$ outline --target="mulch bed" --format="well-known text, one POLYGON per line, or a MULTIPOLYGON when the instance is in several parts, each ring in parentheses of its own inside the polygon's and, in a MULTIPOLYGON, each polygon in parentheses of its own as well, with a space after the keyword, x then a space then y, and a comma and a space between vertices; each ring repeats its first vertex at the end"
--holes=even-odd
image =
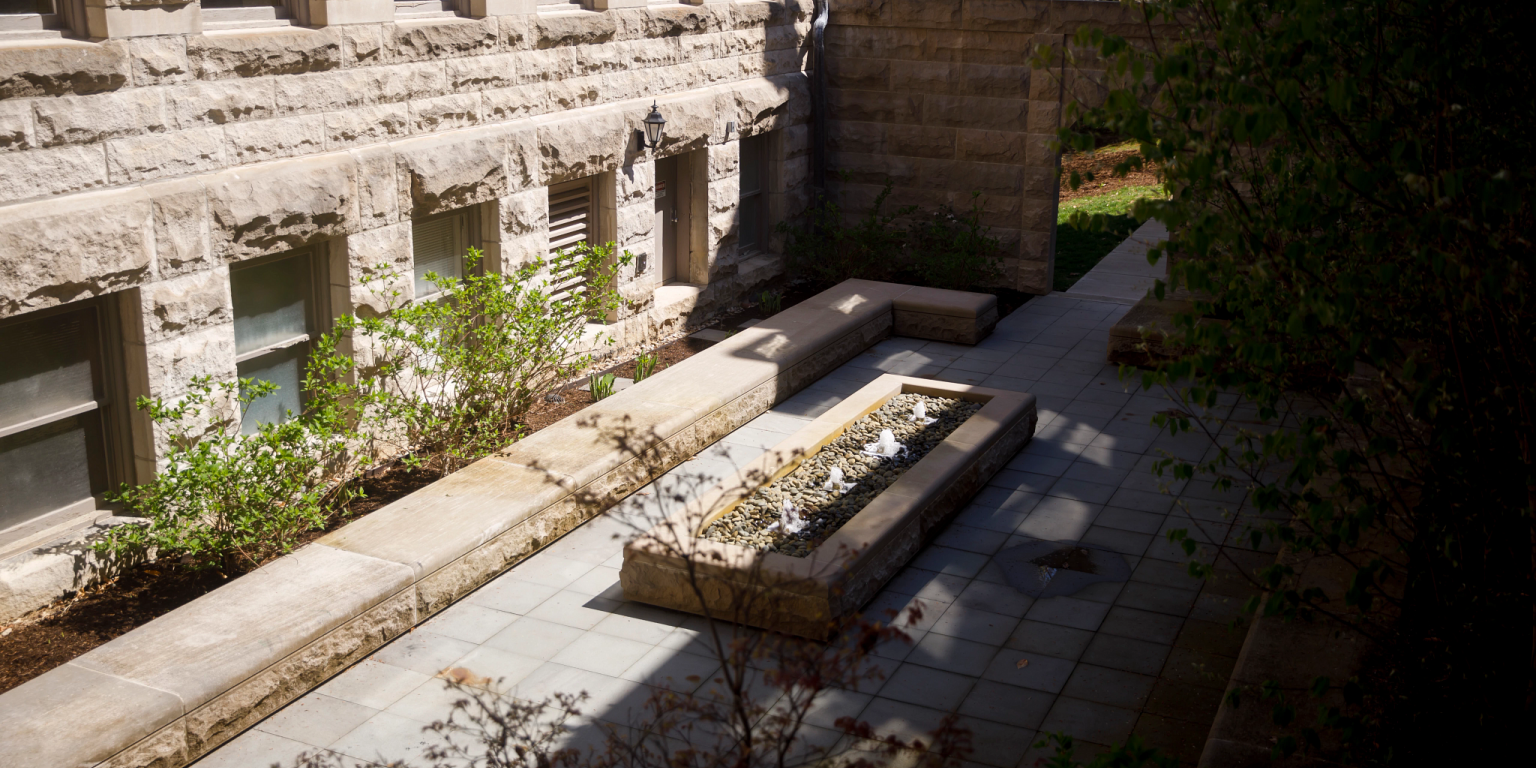
POLYGON ((1137 187, 1153 185, 1159 183, 1156 165, 1149 164, 1139 171, 1134 171, 1123 177, 1115 177, 1112 173, 1114 166, 1139 152, 1135 149, 1106 152, 1064 154, 1062 158, 1062 179, 1060 193, 1061 203, 1078 199, 1095 196, 1127 187, 1137 187), (1070 174, 1075 170, 1085 179, 1078 189, 1072 190, 1069 185, 1070 174), (1094 181, 1087 181, 1087 175, 1091 171, 1095 176, 1094 181))

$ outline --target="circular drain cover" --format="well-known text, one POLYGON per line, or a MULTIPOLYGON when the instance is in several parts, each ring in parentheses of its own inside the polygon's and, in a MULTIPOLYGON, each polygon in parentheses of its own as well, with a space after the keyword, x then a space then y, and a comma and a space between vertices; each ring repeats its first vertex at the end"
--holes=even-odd
POLYGON ((1016 589, 1035 598, 1071 595, 1092 584, 1100 582, 1123 582, 1129 580, 1130 568, 1122 556, 1109 550, 1077 542, 1035 541, 1005 550, 994 557, 1009 582, 1016 589))

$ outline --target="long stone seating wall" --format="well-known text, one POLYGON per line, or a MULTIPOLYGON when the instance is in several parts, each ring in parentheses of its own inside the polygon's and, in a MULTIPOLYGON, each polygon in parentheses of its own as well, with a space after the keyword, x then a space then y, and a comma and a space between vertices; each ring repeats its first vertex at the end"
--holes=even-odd
POLYGON ((853 279, 770 318, 669 369, 419 491, 0 696, 0 741, 13 768, 84 766, 179 768, 412 627, 893 332, 893 314, 915 307, 931 312, 946 301, 974 312, 978 326, 996 309, 989 297, 853 279), (627 432, 627 445, 614 439, 627 432))

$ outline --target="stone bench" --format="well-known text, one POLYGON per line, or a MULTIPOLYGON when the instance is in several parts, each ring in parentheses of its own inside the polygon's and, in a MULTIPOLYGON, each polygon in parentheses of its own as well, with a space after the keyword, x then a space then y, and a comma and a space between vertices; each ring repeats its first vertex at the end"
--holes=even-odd
POLYGON ((0 696, 0 740, 10 768, 107 765, 177 768, 201 756, 698 452, 892 333, 949 341, 978 340, 997 322, 994 297, 850 279, 456 473, 442 479, 0 696), (629 430, 630 444, 617 445, 609 429, 629 430))

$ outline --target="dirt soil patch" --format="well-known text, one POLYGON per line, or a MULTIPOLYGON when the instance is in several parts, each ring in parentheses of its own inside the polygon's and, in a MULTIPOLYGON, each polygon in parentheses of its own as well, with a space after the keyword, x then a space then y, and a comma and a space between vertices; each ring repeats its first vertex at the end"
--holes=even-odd
POLYGON ((1139 152, 1136 148, 1120 149, 1119 145, 1094 152, 1064 154, 1062 158, 1062 174, 1060 192, 1061 202, 1096 196, 1127 187, 1140 187, 1159 184, 1158 167, 1154 164, 1148 164, 1142 170, 1134 171, 1123 177, 1115 177, 1112 172, 1116 165, 1139 152), (1083 182, 1076 191, 1070 188, 1070 175, 1074 170, 1083 177, 1083 182), (1095 174, 1092 181, 1086 180, 1089 173, 1095 174))
POLYGON ((1087 573, 1098 573, 1091 559, 1091 554, 1087 549, 1080 547, 1066 547, 1034 559, 1029 562, 1048 568, 1063 569, 1087 573))

